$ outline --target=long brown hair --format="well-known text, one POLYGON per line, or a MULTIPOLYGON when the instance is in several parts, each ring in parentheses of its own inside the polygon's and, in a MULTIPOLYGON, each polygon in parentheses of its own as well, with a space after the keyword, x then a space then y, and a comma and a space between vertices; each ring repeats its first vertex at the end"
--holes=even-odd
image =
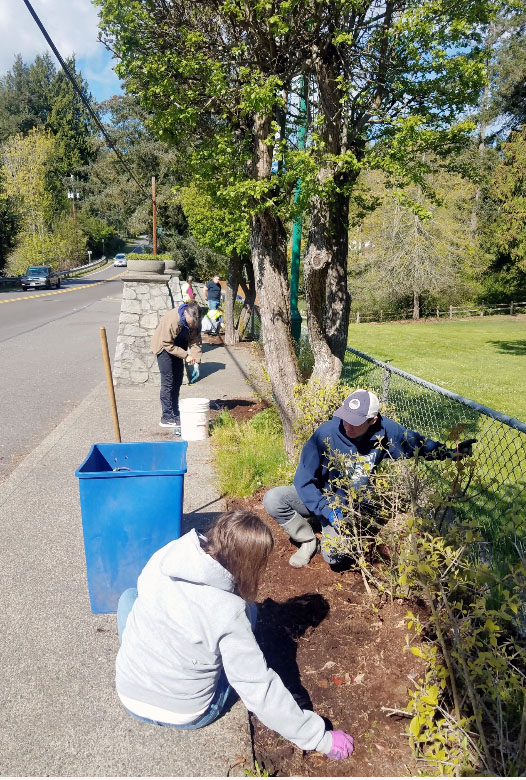
POLYGON ((207 533, 207 541, 203 549, 231 573, 235 581, 237 593, 245 600, 252 600, 256 598, 260 577, 266 566, 268 558, 273 548, 273 538, 270 530, 264 522, 255 514, 240 509, 225 513, 219 517, 215 524, 207 533))

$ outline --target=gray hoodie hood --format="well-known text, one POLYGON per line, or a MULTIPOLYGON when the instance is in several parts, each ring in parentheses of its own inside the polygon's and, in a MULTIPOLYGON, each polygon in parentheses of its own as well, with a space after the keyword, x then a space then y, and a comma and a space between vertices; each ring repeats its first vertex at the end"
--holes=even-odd
POLYGON ((165 547, 165 553, 160 562, 160 569, 161 573, 175 580, 179 580, 200 585, 206 585, 230 592, 234 591, 235 585, 232 575, 221 565, 201 548, 201 541, 206 541, 205 537, 197 534, 194 528, 188 533, 165 547))

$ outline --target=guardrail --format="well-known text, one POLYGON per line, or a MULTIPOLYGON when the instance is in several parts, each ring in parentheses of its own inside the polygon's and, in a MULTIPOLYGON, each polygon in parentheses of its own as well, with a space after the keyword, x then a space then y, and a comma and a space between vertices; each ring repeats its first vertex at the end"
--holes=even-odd
MULTIPOLYGON (((107 258, 104 256, 97 260, 76 268, 58 271, 58 272, 62 278, 68 278, 78 272, 95 268, 107 262, 107 258)), ((0 277, 0 288, 20 284, 20 276, 14 276, 12 277, 0 277)))
POLYGON ((0 287, 6 287, 19 283, 19 277, 0 277, 0 287))
POLYGON ((57 271, 63 278, 67 278, 75 273, 83 270, 87 270, 91 268, 94 268, 102 264, 107 262, 107 257, 103 256, 97 260, 79 267, 73 269, 69 269, 62 271, 57 271))

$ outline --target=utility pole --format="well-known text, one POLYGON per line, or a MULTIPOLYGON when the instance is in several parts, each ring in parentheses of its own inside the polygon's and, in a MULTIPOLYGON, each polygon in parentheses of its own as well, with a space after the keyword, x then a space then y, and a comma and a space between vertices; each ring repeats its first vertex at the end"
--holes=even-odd
MULTIPOLYGON (((302 318, 298 308, 298 297, 302 226, 302 219, 299 215, 293 223, 291 262, 290 289, 291 321, 291 331, 293 339, 299 341, 301 334, 302 318)), ((305 140, 307 120, 307 83, 303 76, 300 76, 300 93, 299 116, 297 132, 297 148, 302 151, 305 147, 305 140)), ((298 180, 296 185, 294 203, 298 202, 301 192, 301 180, 298 180)))
POLYGON ((77 227, 77 221, 76 200, 79 200, 80 194, 75 188, 75 178, 73 174, 70 175, 71 185, 71 189, 68 189, 68 199, 72 199, 72 209, 73 213, 74 233, 75 257, 75 262, 78 262, 78 250, 77 227))
POLYGON ((154 175, 152 178, 152 232, 153 255, 157 255, 157 220, 156 197, 156 180, 154 175))

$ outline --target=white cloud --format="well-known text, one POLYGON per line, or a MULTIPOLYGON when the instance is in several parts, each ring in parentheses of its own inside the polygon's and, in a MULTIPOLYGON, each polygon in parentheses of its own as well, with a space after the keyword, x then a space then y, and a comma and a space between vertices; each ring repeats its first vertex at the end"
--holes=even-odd
MULTIPOLYGON (((32 6, 64 59, 74 53, 78 60, 82 60, 84 76, 87 77, 94 95, 98 92, 98 83, 106 85, 106 90, 118 91, 118 81, 109 64, 109 58, 102 44, 98 42, 98 10, 89 0, 31 0, 32 6)), ((3 0, 0 4, 0 75, 4 74, 11 68, 14 58, 19 53, 26 62, 31 62, 36 55, 50 50, 47 43, 22 0, 3 0)))

